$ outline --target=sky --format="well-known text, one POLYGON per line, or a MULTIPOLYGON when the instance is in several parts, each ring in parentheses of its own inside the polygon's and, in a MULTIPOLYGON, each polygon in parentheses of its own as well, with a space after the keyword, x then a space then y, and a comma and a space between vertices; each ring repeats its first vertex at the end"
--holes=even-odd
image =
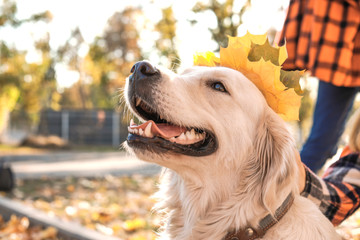
MULTIPOLYGON (((78 26, 86 42, 91 43, 95 37, 102 34, 109 18, 117 11, 121 11, 127 6, 142 6, 146 16, 155 22, 159 20, 161 16, 161 8, 172 5, 177 23, 177 41, 178 50, 183 67, 191 65, 193 60, 193 54, 198 51, 211 51, 217 48, 217 43, 211 40, 211 35, 207 28, 216 26, 216 22, 212 13, 203 13, 196 16, 200 23, 194 26, 189 23, 188 19, 193 19, 195 16, 191 9, 196 1, 192 0, 152 0, 152 2, 144 0, 17 0, 18 14, 19 19, 27 18, 33 14, 49 10, 54 17, 50 23, 25 24, 17 29, 9 28, 4 28, 0 30, 0 38, 14 44, 19 49, 28 51, 27 60, 35 62, 41 60, 33 45, 33 41, 42 37, 48 31, 50 35, 50 46, 54 49, 64 44, 69 37, 72 29, 78 26)), ((244 14, 244 23, 239 30, 239 35, 242 35, 249 31, 254 34, 263 34, 271 27, 280 30, 282 26, 286 14, 284 10, 279 10, 281 6, 286 8, 289 0, 252 0, 252 7, 244 14)), ((64 65, 56 65, 58 83, 60 87, 67 87, 76 82, 79 76, 76 72, 69 71, 64 65)), ((157 37, 149 31, 142 31, 141 36, 140 45, 145 49, 151 52, 152 41, 157 37)), ((245 0, 235 0, 235 8, 240 9, 245 0)), ((150 55, 150 60, 157 61, 159 57, 155 53, 150 55)), ((88 49, 84 48, 83 55, 88 49)))

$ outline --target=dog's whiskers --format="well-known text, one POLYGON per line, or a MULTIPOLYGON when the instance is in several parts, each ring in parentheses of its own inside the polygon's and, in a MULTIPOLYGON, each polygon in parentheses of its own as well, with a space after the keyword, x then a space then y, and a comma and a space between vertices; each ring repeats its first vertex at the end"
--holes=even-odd
POLYGON ((120 87, 122 88, 119 88, 117 92, 119 93, 117 95, 118 101, 117 105, 118 104, 117 108, 121 113, 122 111, 122 119, 127 122, 131 121, 129 120, 135 117, 133 113, 130 110, 126 103, 125 98, 125 93, 124 91, 125 87, 120 87))

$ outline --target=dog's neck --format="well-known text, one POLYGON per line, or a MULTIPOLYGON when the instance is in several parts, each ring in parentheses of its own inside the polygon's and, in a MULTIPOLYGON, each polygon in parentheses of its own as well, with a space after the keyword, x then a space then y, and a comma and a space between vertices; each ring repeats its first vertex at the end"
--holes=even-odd
POLYGON ((160 208, 168 208, 170 211, 170 221, 168 227, 171 226, 171 234, 170 239, 205 239, 201 236, 208 236, 209 232, 212 232, 213 239, 222 239, 230 229, 238 229, 244 226, 251 226, 255 228, 264 217, 270 213, 275 213, 276 210, 287 196, 290 190, 288 189, 278 193, 277 201, 264 206, 260 198, 261 194, 254 189, 239 188, 239 184, 242 181, 240 176, 230 176, 227 174, 213 174, 209 171, 209 176, 204 183, 204 179, 190 179, 181 177, 169 169, 167 174, 172 175, 169 179, 173 179, 173 183, 169 185, 167 191, 171 191, 170 198, 166 200, 160 208), (175 190, 178 194, 173 194, 175 190))
POLYGON ((257 228, 256 229, 251 226, 247 226, 243 227, 240 229, 231 231, 226 235, 225 240, 231 240, 235 239, 242 240, 248 240, 259 239, 263 237, 270 228, 271 228, 282 219, 282 218, 288 211, 292 205, 294 201, 294 194, 290 193, 274 214, 270 213, 262 219, 260 221, 257 228))

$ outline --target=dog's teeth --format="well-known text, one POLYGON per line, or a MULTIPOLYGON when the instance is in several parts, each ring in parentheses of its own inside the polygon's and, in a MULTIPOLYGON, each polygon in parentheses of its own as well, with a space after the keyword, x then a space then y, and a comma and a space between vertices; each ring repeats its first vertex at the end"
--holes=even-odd
POLYGON ((192 128, 192 131, 187 131, 185 135, 187 136, 185 137, 189 140, 191 140, 195 139, 195 133, 192 128))
POLYGON ((134 120, 132 118, 130 121, 130 126, 135 125, 134 120))
POLYGON ((129 133, 136 134, 137 134, 137 130, 135 129, 133 129, 129 127, 128 128, 129 133))
POLYGON ((146 127, 144 132, 144 136, 151 138, 153 137, 153 135, 151 131, 152 122, 150 122, 146 127))
POLYGON ((139 106, 141 102, 141 100, 142 99, 138 98, 136 100, 136 106, 139 106))
POLYGON ((137 134, 139 133, 138 129, 134 129, 134 133, 137 134))
POLYGON ((192 138, 196 138, 196 133, 194 129, 191 129, 191 132, 192 138))
POLYGON ((144 132, 142 129, 139 129, 139 135, 141 135, 142 136, 144 132))
POLYGON ((184 133, 181 134, 181 135, 177 137, 179 141, 180 140, 186 140, 186 137, 184 133))
POLYGON ((196 140, 201 140, 205 138, 205 133, 196 133, 196 140))
POLYGON ((200 134, 196 133, 195 136, 196 141, 197 140, 200 139, 200 134))

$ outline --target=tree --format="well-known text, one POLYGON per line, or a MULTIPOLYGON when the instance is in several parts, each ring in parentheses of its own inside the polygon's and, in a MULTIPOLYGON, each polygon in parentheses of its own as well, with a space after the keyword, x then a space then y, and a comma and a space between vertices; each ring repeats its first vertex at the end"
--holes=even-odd
MULTIPOLYGON (((43 67, 47 68, 47 63, 33 64, 27 63, 25 59, 26 53, 25 51, 18 51, 15 47, 9 48, 4 41, 0 41, 0 142, 4 131, 7 126, 9 115, 20 101, 25 110, 29 110, 38 97, 38 92, 35 90, 40 88, 41 84, 36 81, 42 79, 43 67), (35 79, 31 87, 29 87, 30 83, 35 79), (34 87, 37 83, 38 88, 34 87)), ((49 21, 51 20, 51 15, 49 12, 45 12, 33 15, 27 19, 19 19, 16 17, 17 7, 15 1, 8 0, 4 0, 2 5, 0 7, 0 28, 6 26, 10 26, 15 28, 26 22, 49 21)))
POLYGON ((140 15, 142 15, 142 11, 138 8, 128 7, 121 12, 116 12, 108 21, 108 25, 104 33, 103 38, 105 42, 105 47, 111 58, 115 59, 116 58, 119 62, 116 64, 120 65, 125 62, 133 62, 142 57, 141 51, 138 45, 139 34, 136 25, 136 18, 140 15))
POLYGON ((138 20, 144 15, 140 8, 132 7, 127 7, 121 12, 117 12, 112 15, 108 21, 108 25, 105 29, 103 36, 97 39, 90 47, 89 54, 87 58, 87 67, 89 74, 93 77, 93 82, 91 86, 91 91, 95 99, 96 105, 98 107, 114 108, 118 104, 119 90, 125 85, 125 79, 129 76, 132 66, 138 61, 142 60, 143 56, 139 44, 139 30, 143 27, 138 20))
POLYGON ((85 102, 80 107, 95 108, 109 108, 113 109, 116 105, 119 89, 124 85, 126 77, 130 74, 130 70, 134 63, 142 59, 141 49, 138 45, 139 36, 136 22, 138 17, 142 14, 141 9, 128 7, 121 12, 117 12, 108 20, 108 24, 102 36, 97 37, 92 43, 88 45, 88 51, 86 55, 82 57, 78 55, 81 44, 85 44, 82 39, 80 29, 73 33, 67 44, 62 47, 59 51, 62 61, 68 64, 69 68, 78 72, 81 79, 69 89, 65 89, 62 95, 61 103, 63 107, 79 107, 79 101, 85 102), (81 92, 82 100, 77 97, 75 91, 81 92))
POLYGON ((52 17, 51 12, 47 11, 41 13, 35 14, 26 19, 18 19, 16 16, 17 10, 17 6, 15 1, 11 0, 3 0, 3 3, 1 7, 0 6, 1 11, 0 20, 0 27, 3 26, 7 25, 7 24, 14 27, 17 27, 24 23, 28 22, 47 21, 45 22, 51 21, 52 17))
POLYGON ((160 37, 156 42, 156 46, 159 51, 161 55, 166 56, 169 61, 171 65, 171 69, 176 70, 180 63, 179 55, 178 54, 176 48, 175 40, 176 36, 176 22, 173 11, 172 6, 162 9, 162 18, 156 25, 156 30, 160 33, 160 37))
POLYGON ((90 102, 86 93, 84 81, 85 81, 86 75, 83 68, 83 56, 80 56, 81 49, 87 45, 84 41, 84 39, 80 30, 77 26, 72 32, 70 37, 64 45, 59 48, 57 52, 58 54, 58 61, 66 64, 70 70, 73 70, 79 73, 79 84, 77 84, 78 94, 80 97, 80 101, 78 101, 83 109, 90 108, 92 107, 90 102))
MULTIPOLYGON (((227 36, 237 36, 237 32, 239 27, 243 22, 242 17, 244 13, 249 7, 251 3, 251 0, 247 0, 240 10, 235 10, 234 5, 234 0, 219 1, 217 0, 209 0, 208 3, 201 2, 197 2, 193 9, 194 13, 199 13, 207 11, 211 11, 215 16, 217 24, 217 28, 209 28, 209 32, 210 31, 214 40, 222 46, 227 46, 227 36)), ((198 22, 195 20, 190 20, 194 25, 198 22)))
POLYGON ((35 43, 35 47, 41 52, 42 56, 42 65, 44 65, 44 73, 42 76, 42 82, 40 104, 43 108, 50 108, 55 110, 59 110, 60 108, 59 102, 60 96, 59 92, 57 91, 57 87, 55 67, 55 60, 51 53, 50 43, 49 45, 50 37, 48 33, 44 38, 39 40, 35 43))
MULTIPOLYGON (((0 71, 0 143, 2 139, 2 135, 7 126, 9 119, 9 114, 14 108, 20 94, 19 87, 18 89, 19 83, 19 79, 11 74, 7 73, 1 73, 0 71)), ((2 42, 0 46, 2 51, 4 53, 4 49, 9 50, 2 42)), ((4 56, 3 58, 4 54, 0 56, 1 62, 3 62, 4 56)), ((7 55, 11 52, 7 51, 7 55)))

